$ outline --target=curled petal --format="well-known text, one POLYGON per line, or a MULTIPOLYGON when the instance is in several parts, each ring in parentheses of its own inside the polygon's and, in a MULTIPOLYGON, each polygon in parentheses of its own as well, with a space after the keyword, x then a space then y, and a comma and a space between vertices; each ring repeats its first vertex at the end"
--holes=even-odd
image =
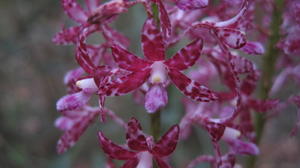
POLYGON ((93 121, 96 116, 97 116, 98 112, 88 112, 87 114, 83 116, 66 131, 59 140, 57 144, 57 151, 59 154, 63 153, 75 144, 87 128, 93 121))
POLYGON ((154 146, 151 151, 151 153, 157 157, 161 157, 170 155, 175 149, 178 141, 179 136, 179 132, 180 130, 178 125, 174 125, 166 132, 154 146))
POLYGON ((138 151, 142 151, 147 150, 147 145, 146 138, 141 129, 142 129, 140 123, 134 118, 132 118, 128 123, 128 127, 126 136, 127 142, 128 147, 134 150, 138 151))
POLYGON ((89 100, 91 96, 91 93, 87 93, 83 91, 72 94, 68 95, 67 95, 59 99, 56 104, 56 109, 61 112, 66 111, 68 111, 78 109, 85 105, 89 100))
POLYGON ((165 58, 164 51, 165 53, 165 47, 163 41, 163 37, 161 33, 157 28, 153 19, 152 18, 148 18, 145 23, 143 27, 141 38, 142 42, 142 47, 144 54, 146 58, 152 61, 157 61, 164 60, 165 58))
POLYGON ((112 48, 113 58, 114 56, 115 61, 118 65, 121 68, 132 71, 137 71, 141 70, 150 66, 150 63, 139 58, 133 54, 126 50, 121 47, 122 46, 117 45, 113 45, 112 48))
POLYGON ((230 139, 226 140, 231 147, 231 151, 232 150, 237 154, 253 155, 257 155, 259 154, 259 150, 256 144, 249 142, 245 142, 238 139, 230 139))
POLYGON ((183 70, 195 64, 195 63, 198 59, 200 56, 203 45, 203 41, 201 40, 195 40, 195 41, 189 44, 178 52, 170 59, 165 62, 166 65, 179 70, 183 70))
POLYGON ((159 85, 155 85, 150 88, 150 90, 146 93, 145 98, 145 106, 146 110, 150 113, 152 113, 156 112, 159 108, 163 107, 167 104, 168 100, 168 98, 166 89, 159 85))
POLYGON ((80 33, 81 27, 79 26, 76 26, 68 28, 67 29, 63 27, 61 31, 56 34, 52 40, 55 43, 59 45, 64 45, 75 44, 77 42, 78 34, 80 33))
POLYGON ((243 51, 248 54, 253 55, 261 55, 265 53, 265 50, 262 44, 258 42, 248 42, 240 49, 243 51))
POLYGON ((127 160, 134 159, 136 157, 136 153, 134 152, 132 152, 118 145, 117 145, 107 138, 106 138, 102 132, 99 132, 98 135, 99 140, 101 144, 101 146, 104 152, 110 157, 114 159, 123 160, 127 160))
POLYGON ((172 81, 181 92, 188 97, 194 100, 198 101, 202 101, 206 102, 216 100, 218 99, 217 95, 206 87, 197 82, 190 79, 188 77, 177 70, 174 69, 170 69, 169 71, 169 75, 172 81))
POLYGON ((167 12, 162 1, 160 0, 156 0, 157 4, 158 4, 159 12, 159 17, 161 24, 161 28, 164 35, 165 39, 169 37, 170 37, 171 33, 171 25, 169 17, 167 12))
POLYGON ((85 23, 85 20, 86 22, 88 17, 87 14, 80 6, 75 0, 62 0, 62 4, 65 12, 66 12, 69 17, 80 23, 85 23))
POLYGON ((204 8, 208 6, 208 0, 177 0, 176 4, 180 9, 187 10, 192 10, 204 8))
POLYGON ((123 0, 114 0, 107 2, 103 4, 93 11, 93 12, 88 19, 88 22, 92 24, 97 24, 102 23, 107 20, 108 20, 121 13, 127 11, 127 8, 123 0))
POLYGON ((216 34, 218 38, 228 46, 235 49, 238 49, 242 47, 246 44, 246 38, 245 34, 240 31, 235 29, 225 28, 217 28, 216 30, 216 34))

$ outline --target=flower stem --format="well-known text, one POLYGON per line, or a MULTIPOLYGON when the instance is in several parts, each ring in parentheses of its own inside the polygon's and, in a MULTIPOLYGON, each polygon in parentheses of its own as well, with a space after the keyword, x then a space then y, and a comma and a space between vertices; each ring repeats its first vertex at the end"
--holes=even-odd
POLYGON ((160 111, 158 111, 153 114, 150 114, 150 118, 151 122, 150 120, 151 128, 150 128, 151 130, 151 134, 156 142, 160 136, 160 119, 161 121, 160 115, 160 111))
MULTIPOLYGON (((262 80, 260 85, 260 89, 259 96, 262 100, 265 100, 269 98, 269 92, 272 86, 272 81, 275 71, 276 60, 277 60, 280 51, 277 47, 276 49, 276 45, 280 39, 280 26, 282 22, 282 12, 284 4, 284 0, 275 0, 274 3, 274 8, 272 12, 272 22, 270 26, 271 33, 269 41, 269 44, 266 53, 263 58, 262 67, 262 80)), ((255 115, 255 123, 256 139, 256 143, 259 144, 261 140, 266 122, 265 114, 263 113, 257 112, 255 115)), ((256 156, 251 156, 248 161, 247 166, 249 168, 254 168, 257 158, 256 156)))

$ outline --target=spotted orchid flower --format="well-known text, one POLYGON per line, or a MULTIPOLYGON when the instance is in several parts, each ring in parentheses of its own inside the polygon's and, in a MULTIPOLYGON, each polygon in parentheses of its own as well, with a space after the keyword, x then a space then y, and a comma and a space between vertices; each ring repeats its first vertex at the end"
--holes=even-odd
POLYGON ((64 45, 72 43, 76 43, 78 36, 82 30, 82 29, 87 28, 89 29, 89 33, 91 33, 102 30, 98 23, 104 23, 108 21, 115 16, 126 11, 131 6, 136 3, 134 3, 121 0, 112 0, 108 2, 104 3, 100 5, 98 0, 85 0, 87 8, 85 11, 75 0, 61 0, 62 5, 66 14, 72 19, 80 25, 68 28, 64 28, 53 38, 53 42, 57 44, 64 44, 64 45))
MULTIPOLYGON (((65 132, 64 133, 60 138, 57 143, 57 153, 61 154, 65 152, 70 148, 73 147, 85 131, 94 121, 99 115, 101 111, 98 108, 85 105, 85 106, 79 109, 73 110, 68 110, 61 112, 62 116, 58 117, 55 122, 55 126, 61 130, 65 132)), ((104 109, 110 118, 117 124, 121 126, 126 128, 126 125, 123 120, 118 117, 114 112, 108 109, 104 109)))
POLYGON ((238 49, 242 47, 246 44, 246 38, 245 33, 237 28, 235 28, 237 23, 242 17, 246 11, 247 10, 248 2, 249 1, 245 0, 245 3, 244 3, 242 8, 237 15, 228 20, 216 22, 207 20, 208 21, 197 22, 193 23, 193 27, 197 29, 200 28, 204 29, 208 29, 218 40, 219 43, 223 46, 227 46, 231 48, 238 49))
POLYGON ((170 168, 170 165, 166 162, 165 158, 171 154, 175 150, 177 143, 179 135, 179 126, 175 125, 170 128, 157 142, 154 142, 152 137, 147 135, 143 133, 140 123, 134 117, 128 122, 126 138, 127 142, 126 146, 120 146, 114 143, 110 140, 100 131, 98 135, 101 146, 103 150, 110 158, 120 160, 124 160, 125 162, 121 168, 152 168, 152 159, 154 159, 160 168, 170 168))
POLYGON ((123 87, 127 86, 126 92, 136 89, 148 80, 148 82, 152 85, 150 89, 146 94, 146 108, 148 112, 154 112, 167 103, 165 85, 168 83, 168 76, 174 85, 184 94, 190 98, 197 101, 208 101, 217 100, 217 95, 204 86, 197 82, 192 80, 182 73, 181 71, 186 69, 194 64, 197 60, 199 58, 202 47, 202 40, 196 40, 189 44, 174 55, 171 59, 165 60, 165 46, 163 42, 163 37, 159 30, 158 31, 152 18, 148 18, 145 23, 142 32, 142 47, 146 59, 141 59, 118 45, 113 45, 112 49, 113 57, 120 68, 130 71, 132 74, 125 82, 115 86, 117 92, 124 92, 123 87))

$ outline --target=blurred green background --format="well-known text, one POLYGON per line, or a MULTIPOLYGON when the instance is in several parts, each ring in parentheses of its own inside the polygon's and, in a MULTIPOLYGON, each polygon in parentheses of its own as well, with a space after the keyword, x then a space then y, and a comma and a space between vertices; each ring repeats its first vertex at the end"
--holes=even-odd
MULTIPOLYGON (((76 67, 73 46, 57 46, 51 42, 51 38, 58 32, 63 24, 70 25, 75 24, 66 17, 58 0, 0 0, 0 7, 0 137, 0 168, 102 168, 105 159, 97 141, 96 132, 102 130, 117 143, 125 143, 125 134, 122 128, 110 121, 101 125, 98 120, 87 131, 73 148, 63 155, 57 155, 55 150, 56 142, 62 133, 53 126, 54 119, 60 115, 55 108, 56 100, 66 93, 66 89, 62 81, 65 71, 76 67)), ((266 168, 278 167, 289 168, 299 168, 300 145, 299 137, 288 137, 289 132, 295 121, 295 109, 291 108, 272 121, 268 123, 265 136, 262 143, 262 154, 260 158, 259 167, 266 168)), ((185 141, 180 142, 171 160, 172 165, 179 168, 183 167, 193 158, 202 153, 209 153, 212 149, 207 133, 198 128, 193 130, 195 136, 185 141)), ((128 37, 132 43, 130 50, 141 55, 139 33, 145 17, 142 6, 136 6, 119 18, 114 26, 128 37)), ((141 106, 137 105, 132 101, 131 96, 124 96, 110 99, 106 104, 127 121, 130 117, 135 116, 142 122, 145 132, 149 132, 149 117, 141 106)), ((183 112, 179 92, 171 86, 169 95, 170 103, 162 115, 163 124, 163 133, 170 126, 179 122, 183 112)), ((102 40, 100 35, 94 35, 90 41, 102 40)), ((207 167, 207 165, 202 165, 201 167, 207 167)))

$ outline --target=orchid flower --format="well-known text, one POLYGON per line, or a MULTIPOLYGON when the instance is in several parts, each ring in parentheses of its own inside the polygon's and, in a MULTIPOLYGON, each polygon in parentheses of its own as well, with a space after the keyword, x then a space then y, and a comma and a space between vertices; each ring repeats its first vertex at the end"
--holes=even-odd
POLYGON ((152 159, 154 159, 160 168, 170 168, 170 165, 165 161, 165 157, 169 156, 175 149, 176 147, 179 135, 179 126, 175 125, 170 128, 157 142, 153 142, 153 138, 143 133, 140 123, 133 117, 128 123, 126 138, 127 139, 127 143, 125 147, 117 145, 110 140, 104 136, 103 132, 99 132, 98 136, 101 146, 103 150, 110 158, 120 160, 126 160, 122 167, 123 168, 152 168, 152 159))
POLYGON ((202 44, 202 40, 197 40, 189 44, 174 55, 171 59, 165 60, 165 48, 162 35, 157 29, 152 18, 148 18, 144 25, 142 33, 142 47, 146 59, 141 59, 118 45, 113 45, 112 50, 113 55, 116 62, 120 68, 130 71, 133 74, 123 83, 119 84, 116 88, 118 92, 125 92, 121 89, 126 86, 126 92, 136 89, 148 80, 152 85, 149 92, 147 92, 146 97, 149 96, 149 99, 146 98, 146 109, 150 112, 155 112, 161 105, 157 105, 154 99, 160 99, 160 102, 165 102, 163 105, 166 104, 165 92, 165 86, 169 77, 174 85, 184 94, 194 100, 199 101, 207 101, 216 100, 217 96, 207 88, 199 83, 192 80, 182 73, 180 71, 184 70, 193 65, 199 57, 201 52, 202 44))

